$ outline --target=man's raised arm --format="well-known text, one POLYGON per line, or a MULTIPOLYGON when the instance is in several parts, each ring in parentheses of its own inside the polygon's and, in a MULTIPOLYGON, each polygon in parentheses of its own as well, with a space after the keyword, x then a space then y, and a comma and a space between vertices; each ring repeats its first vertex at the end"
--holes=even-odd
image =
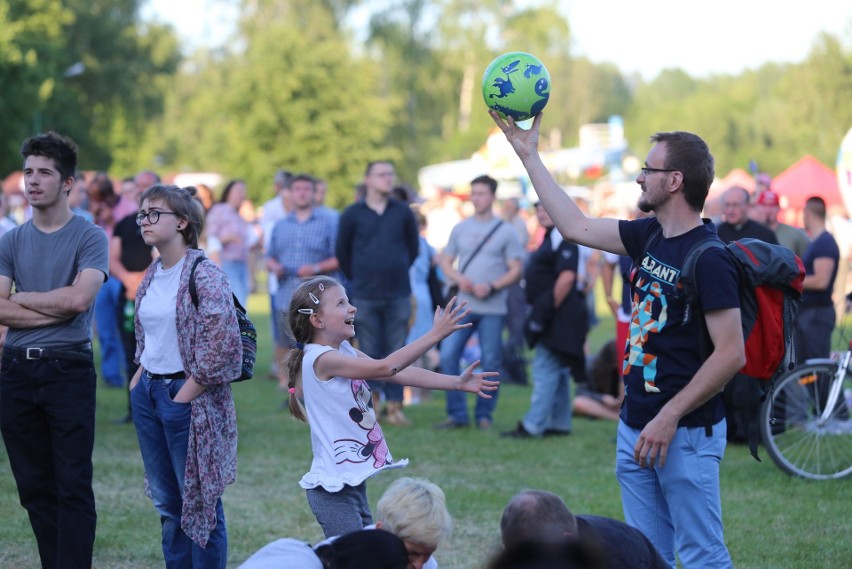
POLYGON ((538 151, 539 132, 542 112, 536 116, 530 129, 524 130, 517 126, 512 119, 504 120, 494 111, 490 111, 492 118, 502 131, 521 160, 540 199, 559 231, 565 239, 597 249, 601 249, 622 255, 627 254, 620 236, 617 219, 588 218, 565 193, 552 177, 542 161, 538 151))

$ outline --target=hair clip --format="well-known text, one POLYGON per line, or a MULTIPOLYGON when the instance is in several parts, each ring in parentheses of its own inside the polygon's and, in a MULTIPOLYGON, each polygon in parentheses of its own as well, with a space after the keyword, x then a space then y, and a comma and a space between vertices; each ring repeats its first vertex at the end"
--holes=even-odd
POLYGON ((313 313, 313 309, 309 308, 301 308, 297 311, 301 314, 308 315, 312 315, 313 313))
POLYGON ((313 293, 309 293, 309 296, 313 303, 317 305, 320 304, 318 297, 316 297, 313 293))
MULTIPOLYGON (((325 288, 323 283, 321 281, 319 284, 318 282, 318 287, 320 291, 320 292, 324 292, 325 288)), ((318 304, 318 301, 317 302, 318 304)))
POLYGON ((294 387, 291 387, 287 389, 290 394, 295 394, 295 390, 296 391, 294 387))

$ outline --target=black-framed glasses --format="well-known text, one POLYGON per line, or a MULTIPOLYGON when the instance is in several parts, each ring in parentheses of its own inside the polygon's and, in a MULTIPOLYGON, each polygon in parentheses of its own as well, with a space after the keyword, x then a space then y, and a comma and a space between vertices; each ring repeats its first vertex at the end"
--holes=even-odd
POLYGON ((141 226, 144 220, 147 219, 150 224, 156 224, 159 220, 161 215, 165 214, 178 216, 178 214, 174 212, 167 211, 153 210, 149 210, 148 212, 140 211, 135 217, 137 225, 141 226))
POLYGON ((647 167, 643 167, 641 170, 643 176, 646 176, 651 173, 660 172, 666 172, 664 173, 679 171, 675 169, 663 169, 647 167))

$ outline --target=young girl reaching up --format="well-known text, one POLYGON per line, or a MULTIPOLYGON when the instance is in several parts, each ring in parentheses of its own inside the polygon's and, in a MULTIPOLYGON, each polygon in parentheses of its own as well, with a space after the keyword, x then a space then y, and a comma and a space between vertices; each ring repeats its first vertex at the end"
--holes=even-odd
POLYGON ((365 480, 381 470, 406 466, 407 460, 393 461, 374 411, 367 380, 383 380, 405 385, 435 389, 467 391, 488 399, 500 383, 486 378, 499 375, 495 372, 473 373, 479 362, 475 362, 459 376, 451 376, 409 366, 446 336, 470 324, 458 324, 469 312, 454 299, 446 310, 436 309, 432 330, 383 359, 375 360, 350 346, 348 340, 355 335, 356 308, 351 305, 343 287, 333 278, 321 276, 305 281, 294 293, 288 310, 288 323, 298 346, 289 353, 287 362, 290 392, 290 410, 295 417, 310 424, 313 459, 310 470, 299 483, 306 490, 308 502, 327 538, 359 530, 373 523, 367 498, 365 480), (304 407, 299 402, 303 395, 304 407))

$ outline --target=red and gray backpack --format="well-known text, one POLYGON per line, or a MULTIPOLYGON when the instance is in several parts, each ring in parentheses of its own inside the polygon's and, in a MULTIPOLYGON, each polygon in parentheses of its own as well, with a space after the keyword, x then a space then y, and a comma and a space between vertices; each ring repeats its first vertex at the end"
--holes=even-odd
MULTIPOLYGON (((758 461, 757 446, 759 438, 759 410, 768 388, 776 377, 795 367, 794 322, 802 294, 805 272, 802 260, 789 249, 779 245, 770 244, 758 239, 745 238, 726 244, 717 239, 708 239, 697 244, 687 255, 681 272, 680 283, 687 300, 684 323, 695 313, 700 311, 695 280, 695 267, 703 253, 710 249, 725 249, 736 266, 739 278, 739 297, 745 346, 746 364, 726 387, 724 394, 730 439, 737 426, 730 424, 734 416, 745 423, 740 429, 746 433, 751 453, 758 461)), ((705 324, 701 328, 700 346, 701 360, 705 360, 713 348, 705 324)))

